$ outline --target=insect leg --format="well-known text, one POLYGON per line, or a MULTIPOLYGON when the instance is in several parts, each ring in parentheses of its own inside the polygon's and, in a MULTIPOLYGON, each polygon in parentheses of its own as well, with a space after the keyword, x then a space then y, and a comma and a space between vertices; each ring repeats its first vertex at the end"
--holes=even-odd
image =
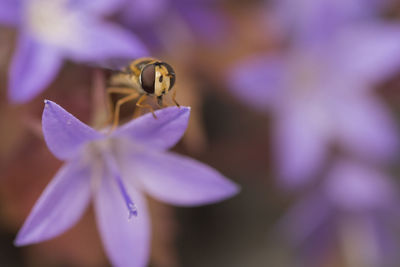
POLYGON ((117 93, 115 94, 131 94, 136 92, 136 90, 130 88, 110 87, 106 89, 109 94, 117 93))
POLYGON ((156 96, 155 99, 156 97, 156 102, 159 107, 162 108, 164 107, 163 99, 162 96, 156 96))
POLYGON ((155 116, 154 110, 152 106, 148 104, 142 104, 142 103, 147 97, 147 95, 142 95, 137 102, 136 105, 137 106, 141 108, 149 108, 154 118, 157 119, 156 114, 155 116))
POLYGON ((132 100, 136 99, 139 95, 139 93, 131 91, 130 95, 128 95, 118 100, 115 107, 114 117, 113 124, 111 130, 111 131, 117 127, 119 122, 119 118, 120 110, 121 105, 132 100))
POLYGON ((119 94, 130 95, 135 92, 135 91, 129 88, 110 87, 108 88, 107 89, 107 97, 108 101, 107 102, 108 116, 106 121, 104 125, 106 125, 110 124, 113 120, 115 108, 113 106, 112 98, 112 94, 119 94))
POLYGON ((175 88, 172 95, 172 99, 174 103, 175 103, 177 107, 180 107, 180 104, 176 101, 176 97, 177 89, 175 88))

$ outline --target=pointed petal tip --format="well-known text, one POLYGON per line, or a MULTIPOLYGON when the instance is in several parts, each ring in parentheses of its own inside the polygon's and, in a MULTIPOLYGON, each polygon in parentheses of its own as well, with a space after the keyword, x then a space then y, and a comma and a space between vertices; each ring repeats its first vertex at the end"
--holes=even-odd
POLYGON ((187 106, 183 106, 177 107, 178 106, 174 106, 172 107, 168 107, 164 109, 160 110, 160 112, 164 112, 161 114, 167 114, 170 116, 174 116, 181 117, 185 119, 188 119, 190 115, 191 109, 192 108, 187 106))
POLYGON ((34 96, 26 95, 27 94, 22 94, 15 90, 9 88, 8 94, 7 97, 10 102, 14 104, 23 104, 29 101, 34 98, 34 96))
POLYGON ((219 202, 234 196, 240 192, 240 186, 230 180, 214 168, 191 158, 170 152, 147 151, 133 158, 134 166, 129 166, 125 165, 125 172, 130 173, 139 179, 144 191, 152 197, 166 203, 182 207, 206 205, 219 202))
POLYGON ((235 196, 240 193, 241 189, 241 186, 235 183, 230 180, 227 179, 226 182, 226 190, 225 194, 221 194, 220 199, 218 200, 215 201, 222 201, 226 199, 228 199, 235 196))
POLYGON ((44 102, 44 108, 47 108, 55 106, 59 106, 61 108, 59 105, 52 101, 47 99, 45 99, 44 102))
POLYGON ((14 246, 18 247, 23 246, 29 245, 37 243, 44 241, 46 240, 35 240, 29 239, 29 234, 27 239, 27 234, 23 227, 17 234, 13 242, 14 246))
POLYGON ((23 231, 19 232, 13 242, 14 246, 18 247, 30 245, 35 244, 41 242, 46 240, 30 240, 26 238, 25 234, 24 234, 21 232, 23 231))
POLYGON ((190 107, 177 107, 168 107, 161 109, 155 111, 155 117, 150 112, 131 121, 119 127, 111 133, 111 137, 116 138, 126 137, 135 142, 140 142, 142 146, 147 146, 155 148, 160 148, 165 149, 174 146, 182 137, 187 127, 190 114, 190 107))
POLYGON ((44 102, 44 108, 46 108, 50 106, 50 105, 54 103, 55 102, 53 102, 49 100, 45 99, 44 102))
POLYGON ((232 196, 236 195, 240 193, 242 189, 241 186, 233 182, 231 182, 231 196, 232 196))
POLYGON ((28 233, 22 228, 18 233, 16 237, 13 242, 14 246, 18 247, 36 244, 47 240, 50 238, 35 238, 29 237, 29 233, 28 233))
POLYGON ((19 247, 19 246, 23 246, 27 244, 26 242, 23 242, 25 241, 21 239, 23 238, 20 238, 19 232, 18 234, 13 242, 14 246, 19 247))
MULTIPOLYGON (((155 114, 157 118, 166 118, 173 117, 178 116, 176 117, 183 116, 187 117, 190 115, 191 107, 185 106, 176 107, 178 106, 172 106, 170 107, 166 107, 155 111, 155 114)), ((153 117, 154 118, 150 112, 146 114, 145 114, 142 116, 140 116, 147 119, 151 117, 153 117)))
POLYGON ((173 205, 185 207, 196 207, 200 206, 216 204, 220 202, 225 201, 229 199, 234 197, 240 193, 241 189, 241 187, 237 184, 233 182, 226 178, 224 180, 224 184, 221 184, 219 190, 215 192, 206 198, 200 201, 192 201, 194 202, 188 201, 190 202, 173 203, 173 205))
POLYGON ((191 109, 191 107, 187 106, 181 106, 179 107, 175 106, 171 106, 173 107, 168 107, 161 109, 160 109, 156 111, 156 115, 158 113, 179 113, 183 114, 190 113, 191 109))
POLYGON ((68 230, 78 222, 89 205, 91 196, 90 187, 90 179, 91 170, 90 166, 83 165, 78 161, 73 161, 64 165, 57 173, 45 189, 34 205, 30 213, 18 233, 14 241, 15 246, 21 246, 33 244, 49 240, 62 234, 68 230))
POLYGON ((44 106, 42 116, 42 131, 47 145, 50 150, 58 159, 63 160, 70 159, 79 154, 77 154, 84 145, 95 140, 97 140, 103 137, 103 135, 94 129, 82 122, 56 103, 46 99, 44 102, 44 106))

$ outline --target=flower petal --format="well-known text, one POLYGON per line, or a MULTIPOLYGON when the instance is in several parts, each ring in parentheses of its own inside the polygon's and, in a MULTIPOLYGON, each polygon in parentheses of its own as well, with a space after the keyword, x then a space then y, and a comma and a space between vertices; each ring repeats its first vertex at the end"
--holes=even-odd
POLYGON ((48 147, 55 156, 60 159, 68 159, 76 155, 76 154, 83 145, 90 141, 100 138, 103 136, 96 131, 80 121, 57 104, 49 100, 45 100, 45 106, 42 117, 42 125, 44 137, 48 147))
POLYGON ((334 165, 324 185, 324 189, 329 200, 340 208, 354 212, 375 209, 391 209, 397 200, 397 193, 394 189, 396 187, 384 173, 359 163, 345 160, 341 160, 334 165))
POLYGON ((125 1, 126 0, 98 0, 94 1, 90 0, 74 0, 74 5, 75 3, 74 9, 84 10, 90 12, 101 15, 110 15, 117 11, 125 1))
POLYGON ((274 144, 276 153, 278 168, 278 172, 283 185, 289 188, 303 185, 313 177, 321 166, 326 156, 326 149, 329 136, 330 126, 326 124, 328 122, 324 114, 324 110, 319 108, 316 102, 309 101, 305 106, 301 106, 293 109, 293 105, 288 105, 288 110, 284 110, 280 113, 276 114, 277 118, 275 118, 277 122, 274 135, 274 144))
POLYGON ((36 243, 50 239, 62 233, 74 225, 79 219, 89 203, 90 197, 90 168, 83 166, 77 161, 68 163, 61 168, 53 179, 48 185, 34 206, 30 214, 17 236, 15 243, 17 246, 36 243))
POLYGON ((221 201, 238 193, 239 187, 214 169, 204 164, 190 158, 167 152, 151 151, 147 150, 146 152, 138 153, 131 157, 130 162, 125 161, 125 172, 134 175, 133 179, 139 179, 145 191, 158 200, 175 205, 184 206, 189 206, 202 205, 221 201))
POLYGON ((113 266, 125 267, 141 267, 146 266, 149 257, 150 243, 150 221, 147 209, 147 204, 143 195, 132 187, 128 188, 129 193, 132 197, 138 210, 138 215, 129 219, 127 210, 122 196, 114 179, 107 175, 102 178, 95 197, 95 205, 97 222, 105 250, 113 266))
POLYGON ((109 23, 105 23, 91 20, 87 18, 81 21, 82 26, 77 29, 80 32, 76 32, 77 38, 71 40, 62 47, 66 57, 71 58, 76 61, 85 62, 95 62, 110 59, 119 58, 123 59, 127 58, 131 59, 141 57, 148 55, 148 51, 142 43, 136 36, 120 27, 115 24, 109 23))
POLYGON ((283 90, 286 69, 284 60, 278 56, 256 56, 258 57, 248 59, 239 64, 229 72, 228 77, 228 82, 234 94, 246 103, 259 109, 265 111, 275 104, 283 90))
POLYGON ((192 32, 197 35, 203 40, 208 41, 220 41, 224 40, 227 36, 228 31, 228 18, 224 16, 222 12, 213 7, 202 2, 196 2, 190 1, 186 3, 177 3, 176 8, 180 14, 191 29, 192 32))
POLYGON ((323 196, 319 192, 307 196, 304 198, 297 201, 280 220, 278 224, 278 230, 284 234, 294 245, 300 247, 304 245, 309 238, 313 236, 318 229, 329 221, 332 212, 332 208, 323 196))
POLYGON ((282 31, 291 34, 299 35, 296 38, 323 38, 326 40, 335 31, 341 30, 345 27, 363 19, 371 17, 371 15, 375 15, 383 9, 391 0, 328 0, 324 1, 314 0, 302 0, 294 2, 289 0, 274 0, 271 2, 275 3, 272 15, 279 27, 279 35, 282 31))
POLYGON ((396 266, 396 263, 399 262, 398 247, 396 236, 396 227, 392 227, 389 225, 393 225, 394 221, 396 225, 399 222, 397 217, 399 212, 396 206, 395 216, 389 218, 386 216, 371 216, 366 218, 371 221, 376 239, 379 245, 378 258, 380 262, 375 266, 396 266))
POLYGON ((394 74, 399 70, 400 64, 400 60, 398 56, 400 53, 400 24, 370 23, 365 25, 354 27, 350 27, 346 30, 343 30, 337 39, 338 43, 332 48, 336 51, 338 63, 341 67, 339 69, 342 77, 350 76, 353 80, 356 79, 361 82, 368 84, 381 81, 389 76, 394 74))
POLYGON ((0 0, 0 24, 13 25, 18 25, 20 21, 21 13, 21 1, 19 0, 0 0))
POLYGON ((147 114, 132 121, 117 129, 111 136, 117 138, 125 137, 130 139, 137 143, 147 146, 162 149, 166 149, 175 145, 182 136, 186 130, 190 113, 190 107, 170 107, 155 111, 157 119, 153 118, 152 114, 147 114))
POLYGON ((166 14, 164 13, 169 13, 171 10, 170 6, 167 6, 170 4, 168 0, 154 0, 150 1, 146 0, 136 0, 134 1, 128 1, 124 7, 120 15, 125 24, 129 25, 131 27, 138 27, 148 26, 163 20, 166 14))
POLYGON ((399 150, 398 132, 394 122, 391 118, 390 114, 386 106, 377 99, 372 97, 359 95, 352 96, 348 94, 345 99, 340 100, 335 108, 336 116, 338 124, 337 129, 340 140, 345 148, 363 158, 368 160, 379 161, 385 161, 392 158, 399 150))
POLYGON ((59 70, 62 64, 62 60, 58 51, 51 47, 39 43, 26 35, 22 34, 19 39, 16 51, 11 65, 9 74, 10 78, 9 91, 9 98, 15 102, 24 102, 29 100, 36 96, 39 92, 43 90, 52 82, 59 70))

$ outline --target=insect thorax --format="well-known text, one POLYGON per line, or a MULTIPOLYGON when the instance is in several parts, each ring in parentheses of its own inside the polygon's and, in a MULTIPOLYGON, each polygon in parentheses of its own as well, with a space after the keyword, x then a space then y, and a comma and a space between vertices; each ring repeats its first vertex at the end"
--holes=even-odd
POLYGON ((109 87, 126 88, 131 88, 143 94, 143 90, 142 90, 138 80, 138 77, 124 72, 117 72, 113 74, 112 74, 109 80, 109 87))

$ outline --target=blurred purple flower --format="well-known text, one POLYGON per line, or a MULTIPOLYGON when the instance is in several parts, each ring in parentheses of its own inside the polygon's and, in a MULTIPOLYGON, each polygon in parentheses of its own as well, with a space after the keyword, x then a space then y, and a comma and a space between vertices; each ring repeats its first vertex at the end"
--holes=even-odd
POLYGON ((102 0, 98 1, 80 0, 0 0, 0 23, 12 24, 18 27, 19 33, 17 47, 11 65, 9 76, 9 98, 15 102, 22 102, 30 100, 52 82, 60 69, 64 58, 78 62, 92 62, 102 61, 113 58, 133 58, 146 55, 146 49, 136 37, 127 31, 115 24, 103 21, 102 17, 113 13, 120 5, 121 0, 102 0))
POLYGON ((42 120, 45 139, 49 148, 56 157, 66 162, 47 187, 33 208, 31 213, 18 234, 15 245, 25 245, 44 241, 62 233, 74 225, 79 219, 93 197, 98 226, 107 254, 114 266, 145 266, 149 258, 150 234, 150 221, 143 191, 161 201, 180 206, 193 206, 217 202, 232 196, 238 192, 238 187, 215 170, 195 160, 166 151, 180 139, 186 129, 190 110, 186 107, 179 108, 173 107, 156 111, 158 119, 154 119, 151 114, 145 115, 117 129, 111 135, 106 135, 87 126, 52 101, 46 101, 42 120), (138 216, 128 221, 128 214, 138 216))
POLYGON ((21 5, 21 1, 15 0, 1 0, 0 3, 0 24, 10 25, 14 25, 17 24, 17 21, 20 16, 21 5))
POLYGON ((127 2, 121 14, 121 18, 124 24, 131 28, 150 44, 157 48, 164 45, 166 40, 169 42, 179 40, 196 37, 206 41, 213 41, 222 40, 224 34, 227 28, 227 18, 215 7, 219 0, 132 0, 127 2))
POLYGON ((238 64, 229 75, 229 82, 233 92, 245 102, 263 111, 272 111, 275 124, 274 143, 279 173, 286 185, 293 186, 304 184, 318 171, 325 159, 330 145, 336 141, 346 150, 367 160, 378 161, 385 161, 391 158, 398 149, 397 129, 392 121, 387 108, 372 92, 375 84, 397 71, 400 64, 400 25, 369 24, 345 29, 328 43, 304 46, 297 46, 285 53, 266 56, 260 55, 238 64))
POLYGON ((400 259, 397 252, 399 247, 393 235, 400 222, 398 207, 399 193, 395 190, 396 186, 384 173, 356 162, 342 159, 334 164, 323 183, 317 189, 294 205, 282 219, 278 225, 283 233, 291 243, 305 254, 309 261, 314 261, 314 265, 307 266, 322 266, 317 261, 331 248, 338 244, 344 246, 345 256, 349 257, 353 264, 350 266, 396 266, 392 264, 400 259))
POLYGON ((368 21, 374 19, 374 17, 392 2, 392 0, 301 0, 297 1, 285 0, 275 0, 271 3, 270 13, 268 18, 274 27, 272 30, 278 35, 287 34, 298 39, 315 41, 320 38, 325 39, 332 35, 334 31, 339 30, 345 26, 362 21, 368 21))

